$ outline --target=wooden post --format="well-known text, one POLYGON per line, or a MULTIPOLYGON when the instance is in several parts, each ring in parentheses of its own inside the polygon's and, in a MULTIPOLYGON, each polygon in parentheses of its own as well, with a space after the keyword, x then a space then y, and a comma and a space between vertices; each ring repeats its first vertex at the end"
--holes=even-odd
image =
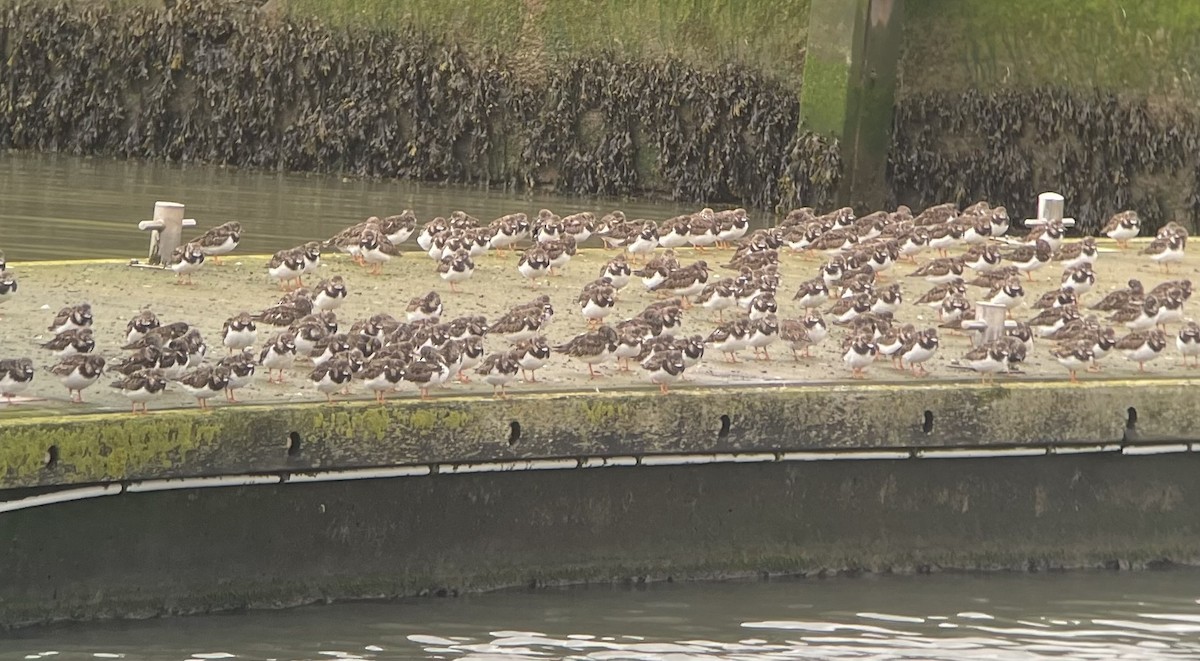
POLYGON ((140 230, 151 230, 150 245, 148 261, 152 265, 163 265, 165 261, 181 243, 183 227, 189 227, 197 225, 195 219, 184 219, 184 204, 162 201, 156 201, 154 211, 154 219, 150 221, 141 221, 138 226, 140 230))
POLYGON ((840 141, 844 170, 838 195, 839 202, 858 208, 879 209, 887 202, 886 163, 891 144, 904 1, 900 0, 810 0, 809 34, 801 99, 802 120, 805 127, 822 134, 837 136, 840 141))

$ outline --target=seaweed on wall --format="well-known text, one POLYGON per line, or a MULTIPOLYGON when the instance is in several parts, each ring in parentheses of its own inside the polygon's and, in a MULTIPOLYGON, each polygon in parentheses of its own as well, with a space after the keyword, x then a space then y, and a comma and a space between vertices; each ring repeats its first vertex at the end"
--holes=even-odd
POLYGON ((543 81, 530 82, 513 73, 504 54, 485 50, 469 54, 460 46, 407 29, 384 31, 332 29, 311 20, 265 16, 243 5, 215 0, 188 0, 165 10, 86 3, 8 5, 3 11, 0 99, 0 147, 297 171, 334 172, 363 176, 555 189, 569 194, 665 194, 682 201, 737 203, 767 209, 833 205, 842 167, 837 141, 803 130, 795 93, 752 70, 730 65, 702 71, 673 60, 640 61, 608 54, 552 62, 543 81))
POLYGON ((1049 191, 1062 193, 1082 232, 1093 233, 1115 212, 1135 208, 1153 230, 1173 219, 1194 226, 1200 215, 1200 136, 1194 115, 1173 109, 1153 107, 1145 98, 1129 99, 1105 92, 1078 93, 1058 87, 987 92, 931 93, 911 97, 898 104, 888 174, 895 201, 919 208, 949 200, 967 203, 983 198, 1006 204, 1015 218, 1033 217, 1038 193, 1049 191))

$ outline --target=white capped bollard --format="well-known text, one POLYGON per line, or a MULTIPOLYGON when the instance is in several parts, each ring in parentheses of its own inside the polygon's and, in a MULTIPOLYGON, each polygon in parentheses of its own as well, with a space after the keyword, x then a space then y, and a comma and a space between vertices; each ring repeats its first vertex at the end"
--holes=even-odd
POLYGON ((1007 328, 1013 328, 1017 326, 1016 322, 1006 320, 1008 310, 1002 305, 984 302, 977 302, 975 309, 975 319, 961 323, 963 329, 972 331, 972 345, 976 347, 999 339, 1003 337, 1007 328))
POLYGON ((148 260, 149 264, 162 266, 165 261, 180 244, 182 239, 182 228, 196 226, 196 220, 184 218, 184 204, 162 201, 157 201, 155 204, 153 220, 139 222, 138 226, 140 230, 151 230, 150 245, 148 260))
POLYGON ((1066 227, 1073 227, 1076 219, 1064 217, 1065 201, 1063 195, 1052 192, 1044 192, 1038 196, 1038 213, 1036 218, 1028 219, 1024 221, 1026 227, 1033 227, 1046 224, 1048 222, 1057 221, 1066 227))

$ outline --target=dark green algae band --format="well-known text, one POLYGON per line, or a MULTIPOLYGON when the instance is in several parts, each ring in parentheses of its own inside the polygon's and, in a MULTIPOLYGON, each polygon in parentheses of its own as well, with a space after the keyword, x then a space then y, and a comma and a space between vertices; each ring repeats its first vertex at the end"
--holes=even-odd
POLYGON ((687 453, 799 450, 855 450, 1040 445, 1200 439, 1200 416, 1195 416, 1195 382, 1184 380, 1099 381, 1073 387, 1061 382, 1018 383, 997 387, 965 384, 744 387, 683 389, 665 398, 642 390, 533 394, 502 401, 461 396, 427 401, 403 400, 382 406, 367 402, 223 408, 207 413, 186 409, 159 411, 143 417, 121 413, 15 418, 0 424, 0 490, 174 477, 539 458, 570 458, 687 453))

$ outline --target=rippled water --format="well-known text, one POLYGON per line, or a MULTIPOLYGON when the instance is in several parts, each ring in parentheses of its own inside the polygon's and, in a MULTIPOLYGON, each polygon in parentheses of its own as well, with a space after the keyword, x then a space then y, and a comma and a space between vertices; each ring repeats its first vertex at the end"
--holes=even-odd
POLYGON ((246 229, 242 250, 266 254, 308 239, 323 238, 370 215, 387 215, 411 207, 423 221, 459 208, 484 220, 519 211, 533 214, 544 206, 562 214, 586 211, 605 213, 619 207, 632 217, 660 219, 695 210, 693 205, 685 206, 662 202, 515 194, 501 190, 421 184, 409 182, 354 180, 327 175, 278 174, 203 166, 180 166, 64 156, 0 152, 0 247, 12 261, 86 257, 144 257, 149 236, 136 228, 137 222, 150 219, 157 199, 185 203, 186 216, 198 220, 197 232, 230 220, 239 220, 246 229))
POLYGON ((51 657, 57 661, 103 658, 138 660, 203 659, 436 659, 482 661, 550 659, 675 661, 724 659, 750 661, 781 659, 1139 659, 1200 659, 1200 571, 1180 570, 1150 573, 991 574, 657 585, 639 589, 591 588, 498 593, 450 599, 422 599, 383 604, 344 604, 277 612, 69 626, 16 633, 17 638, 0 642, 0 661, 51 657))

